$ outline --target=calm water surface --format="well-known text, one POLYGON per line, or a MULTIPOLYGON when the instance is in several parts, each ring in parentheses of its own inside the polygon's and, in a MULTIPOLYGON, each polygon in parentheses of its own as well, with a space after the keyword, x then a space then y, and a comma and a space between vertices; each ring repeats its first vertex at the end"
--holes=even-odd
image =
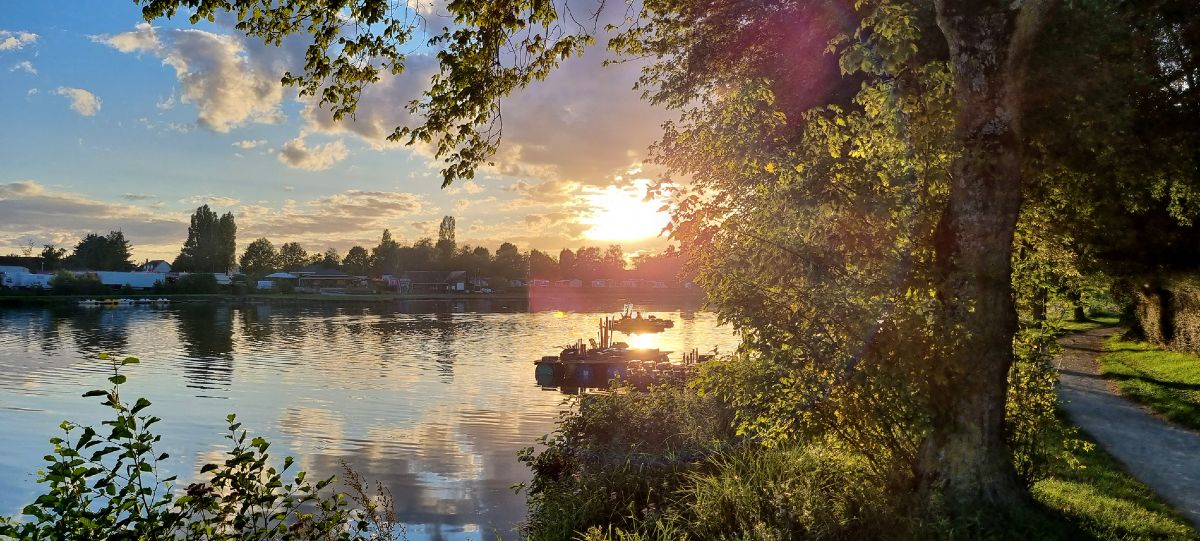
MULTIPOLYGON (((325 475, 339 473, 341 461, 390 487, 410 539, 493 539, 497 533, 511 539, 514 524, 525 516, 523 499, 509 488, 528 479, 528 471, 515 460, 515 453, 552 429, 565 395, 536 386, 531 361, 577 338, 593 337, 600 316, 618 311, 621 305, 550 299, 531 306, 525 301, 462 301, 412 302, 370 306, 279 304, 180 304, 162 307, 0 309, 0 514, 13 515, 40 492, 33 473, 51 447, 47 442, 63 419, 95 424, 104 413, 94 400, 79 397, 84 391, 107 386, 107 365, 96 357, 101 352, 139 356, 142 364, 126 367, 125 397, 144 396, 153 401, 164 450, 171 454, 168 469, 185 481, 196 475, 202 464, 221 459, 225 415, 234 412, 254 434, 267 437, 278 460, 290 453, 304 470, 325 475)), ((714 315, 682 304, 637 305, 639 309, 675 319, 676 327, 645 344, 679 352, 692 349, 730 351, 737 343, 729 329, 717 326, 714 315)))

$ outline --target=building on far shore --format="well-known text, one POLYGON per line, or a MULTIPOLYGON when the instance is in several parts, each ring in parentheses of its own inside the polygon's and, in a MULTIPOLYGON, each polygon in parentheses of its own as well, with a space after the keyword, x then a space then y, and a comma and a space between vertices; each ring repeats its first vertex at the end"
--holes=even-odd
POLYGON ((142 272, 151 272, 155 273, 166 274, 171 272, 171 267, 170 263, 164 260, 150 260, 140 266, 139 270, 142 272))
POLYGON ((394 283, 398 291, 402 293, 429 293, 462 292, 467 290, 467 271, 459 270, 457 271, 405 271, 395 276, 387 275, 389 284, 394 283))

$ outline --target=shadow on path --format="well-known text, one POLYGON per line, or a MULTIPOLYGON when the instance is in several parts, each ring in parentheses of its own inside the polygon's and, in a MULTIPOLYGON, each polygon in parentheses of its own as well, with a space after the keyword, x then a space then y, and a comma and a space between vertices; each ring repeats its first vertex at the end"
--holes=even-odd
POLYGON ((1130 474, 1147 485, 1196 526, 1200 528, 1200 435, 1173 425, 1149 413, 1130 401, 1118 395, 1109 382, 1100 376, 1096 358, 1102 353, 1104 340, 1119 329, 1102 327, 1061 338, 1064 349, 1055 360, 1060 382, 1058 393, 1060 402, 1072 422, 1086 432, 1100 445, 1123 464, 1130 474))

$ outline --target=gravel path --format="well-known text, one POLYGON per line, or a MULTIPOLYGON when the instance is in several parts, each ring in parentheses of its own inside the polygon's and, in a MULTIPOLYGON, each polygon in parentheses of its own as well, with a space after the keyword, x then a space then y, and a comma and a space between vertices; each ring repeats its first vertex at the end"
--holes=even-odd
POLYGON ((1054 361, 1060 373, 1059 399, 1072 421, 1121 462, 1133 476, 1147 485, 1194 524, 1200 528, 1200 435, 1173 425, 1151 414, 1119 395, 1110 382, 1099 376, 1097 357, 1102 353, 1104 340, 1118 330, 1111 328, 1101 328, 1072 335, 1062 339, 1063 351, 1054 361))

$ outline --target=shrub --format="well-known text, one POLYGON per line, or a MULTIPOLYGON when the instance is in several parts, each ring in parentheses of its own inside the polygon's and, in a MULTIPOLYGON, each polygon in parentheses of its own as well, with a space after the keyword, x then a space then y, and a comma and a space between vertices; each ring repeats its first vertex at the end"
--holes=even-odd
POLYGON ((167 292, 185 294, 214 294, 219 292, 219 286, 214 276, 209 273, 191 273, 180 276, 173 284, 167 284, 166 288, 167 292))
POLYGON ((776 449, 746 448, 724 453, 712 459, 714 472, 689 473, 680 498, 687 502, 676 522, 691 532, 693 539, 752 539, 766 541, 813 539, 878 539, 884 537, 888 503, 885 492, 861 456, 835 450, 832 445, 812 444, 802 447, 776 449))
POLYGON ((291 457, 284 458, 282 470, 270 465, 269 443, 261 437, 251 437, 230 414, 227 438, 232 446, 223 462, 204 465, 199 472, 208 477, 177 491, 175 476, 159 478, 158 465, 169 456, 153 449, 161 438, 150 430, 160 419, 145 413, 151 402, 141 397, 129 404, 121 399, 118 388, 127 379, 118 372, 121 366, 139 362, 136 358, 115 359, 102 356, 112 361, 111 389, 86 392, 84 397, 98 397, 114 413, 101 430, 64 421, 60 426, 64 434, 49 441, 55 446, 37 480, 47 486, 47 491, 21 511, 29 520, 0 519, 0 538, 25 540, 46 539, 102 539, 231 541, 241 539, 272 540, 392 540, 397 526, 389 511, 392 505, 391 496, 381 486, 374 495, 368 495, 362 479, 350 472, 350 488, 359 507, 353 507, 345 494, 333 492, 334 477, 311 481, 302 471, 285 478, 294 463, 291 457))
POLYGON ((52 293, 60 295, 100 295, 113 292, 112 288, 104 285, 95 276, 88 274, 78 276, 68 271, 59 271, 51 278, 50 283, 52 293))
POLYGON ((1006 405, 1006 432, 1014 466, 1023 481, 1029 485, 1042 478, 1059 462, 1070 468, 1078 466, 1074 451, 1088 451, 1091 444, 1079 438, 1075 428, 1062 425, 1057 418, 1057 373, 1052 364, 1052 358, 1060 350, 1053 328, 1024 328, 1014 339, 1015 360, 1008 377, 1009 389, 1006 405))
POLYGON ((540 440, 545 449, 537 453, 532 446, 522 451, 518 458, 534 472, 532 483, 521 487, 527 495, 529 514, 523 529, 530 538, 542 540, 568 540, 594 526, 628 526, 663 516, 665 508, 687 472, 733 440, 728 413, 716 399, 700 396, 684 387, 654 387, 647 393, 618 391, 613 393, 581 396, 577 408, 563 414, 556 431, 540 440))

